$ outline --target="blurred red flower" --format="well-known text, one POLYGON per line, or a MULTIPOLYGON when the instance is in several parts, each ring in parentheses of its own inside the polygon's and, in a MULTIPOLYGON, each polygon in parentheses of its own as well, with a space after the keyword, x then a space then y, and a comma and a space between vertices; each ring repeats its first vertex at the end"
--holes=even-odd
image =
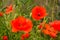
POLYGON ((57 33, 59 33, 55 30, 53 30, 55 29, 48 24, 46 24, 45 23, 44 28, 42 31, 43 33, 52 37, 53 38, 57 37, 57 33))
POLYGON ((6 12, 5 10, 6 14, 10 14, 8 13, 12 12, 13 8, 12 4, 8 6, 7 5, 6 12))
POLYGON ((3 16, 3 12, 0 12, 0 16, 3 16))
POLYGON ((3 40, 8 40, 8 37, 7 36, 3 36, 3 40))
POLYGON ((40 6, 35 6, 32 10, 32 18, 36 20, 39 20, 43 18, 47 15, 46 13, 46 9, 44 7, 40 6))
POLYGON ((56 20, 54 21, 49 23, 55 30, 60 31, 60 20, 56 20))
POLYGON ((16 19, 11 21, 12 31, 12 32, 23 31, 26 33, 30 32, 32 29, 33 24, 32 24, 31 20, 28 19, 23 17, 24 16, 20 16, 16 18, 16 19))
POLYGON ((45 24, 45 22, 43 22, 38 25, 38 29, 44 28, 43 27, 45 24))
POLYGON ((27 34, 23 34, 21 37, 21 40, 25 40, 24 39, 29 37, 31 35, 29 33, 25 33, 27 34))
POLYGON ((57 37, 57 33, 51 32, 50 31, 50 35, 52 38, 56 38, 57 37))

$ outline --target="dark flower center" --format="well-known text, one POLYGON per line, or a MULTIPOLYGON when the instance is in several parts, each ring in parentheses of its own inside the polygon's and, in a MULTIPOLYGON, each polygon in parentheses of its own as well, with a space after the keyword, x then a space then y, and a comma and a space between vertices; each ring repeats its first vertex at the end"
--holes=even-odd
POLYGON ((40 16, 40 13, 38 13, 38 16, 40 16))
POLYGON ((23 24, 19 24, 17 25, 21 27, 22 25, 23 24))

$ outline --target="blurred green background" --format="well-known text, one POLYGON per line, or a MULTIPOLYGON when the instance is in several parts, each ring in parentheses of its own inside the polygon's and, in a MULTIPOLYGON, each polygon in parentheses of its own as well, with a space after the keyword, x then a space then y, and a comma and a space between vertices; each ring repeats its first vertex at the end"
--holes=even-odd
MULTIPOLYGON (((46 9, 48 14, 47 18, 48 16, 48 21, 59 20, 60 20, 60 0, 0 0, 0 11, 4 12, 6 7, 7 6, 11 4, 13 4, 13 7, 15 11, 14 13, 20 15, 22 15, 28 18, 29 18, 29 16, 31 12, 32 8, 38 5, 39 6, 44 6, 46 9), (52 18, 53 18, 53 19, 52 20, 52 18)), ((15 33, 9 32, 11 31, 7 29, 5 25, 5 21, 4 23, 5 19, 2 17, 0 17, 0 40, 2 40, 2 36, 4 35, 8 35, 9 36, 9 40, 20 40, 20 36, 22 33, 18 32, 20 33, 15 33)), ((60 34, 57 35, 59 36, 55 39, 50 39, 49 35, 48 37, 46 36, 41 35, 41 38, 39 33, 37 29, 38 28, 34 28, 32 32, 30 34, 32 35, 27 39, 25 40, 60 40, 60 34)))

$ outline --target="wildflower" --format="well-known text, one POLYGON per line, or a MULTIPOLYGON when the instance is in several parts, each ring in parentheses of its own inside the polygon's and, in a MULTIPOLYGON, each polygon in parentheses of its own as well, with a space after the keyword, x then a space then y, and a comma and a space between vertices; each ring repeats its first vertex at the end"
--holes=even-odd
POLYGON ((42 31, 43 33, 49 35, 50 31, 50 25, 49 24, 45 24, 44 27, 44 29, 42 31))
POLYGON ((38 29, 44 28, 43 27, 45 24, 45 22, 43 22, 38 25, 38 29))
POLYGON ((5 12, 7 13, 5 14, 10 14, 11 11, 12 13, 13 8, 12 4, 7 7, 5 12))
POLYGON ((44 7, 40 6, 35 6, 32 10, 32 18, 36 20, 39 20, 43 18, 47 15, 46 13, 46 9, 44 7))
POLYGON ((49 35, 50 32, 48 30, 44 29, 42 31, 44 34, 49 35))
POLYGON ((28 19, 22 16, 17 17, 14 21, 13 19, 11 22, 12 30, 12 32, 24 31, 26 33, 30 32, 32 29, 33 24, 32 24, 31 20, 28 19))
POLYGON ((49 35, 53 38, 57 37, 56 33, 57 35, 57 33, 52 32, 51 31, 49 35))
POLYGON ((29 37, 31 35, 29 33, 25 33, 27 34, 23 34, 21 37, 21 40, 25 40, 24 39, 29 37))
POLYGON ((3 40, 8 40, 8 37, 7 36, 3 36, 3 40))
POLYGON ((43 33, 52 37, 53 38, 57 37, 57 33, 59 33, 55 30, 53 30, 55 29, 48 24, 45 24, 45 26, 43 30, 42 31, 43 33))
POLYGON ((60 31, 60 20, 56 20, 54 21, 49 23, 55 30, 60 31))
POLYGON ((0 12, 0 16, 3 16, 3 14, 4 13, 0 12))

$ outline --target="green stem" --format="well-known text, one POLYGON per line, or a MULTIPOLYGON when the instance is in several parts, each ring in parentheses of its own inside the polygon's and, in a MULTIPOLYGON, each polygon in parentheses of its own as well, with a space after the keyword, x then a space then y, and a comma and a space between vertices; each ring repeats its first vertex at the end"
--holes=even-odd
POLYGON ((54 19, 54 8, 52 8, 52 16, 51 14, 52 18, 52 22, 54 19))

